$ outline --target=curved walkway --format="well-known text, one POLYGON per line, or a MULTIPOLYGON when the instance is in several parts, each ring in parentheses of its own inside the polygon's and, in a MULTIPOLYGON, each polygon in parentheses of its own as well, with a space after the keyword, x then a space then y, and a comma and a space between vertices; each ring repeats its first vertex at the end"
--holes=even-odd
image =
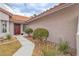
POLYGON ((22 46, 17 52, 16 50, 16 53, 12 56, 31 56, 34 48, 34 44, 30 41, 25 38, 21 35, 15 36, 17 39, 18 40, 19 40, 22 46))

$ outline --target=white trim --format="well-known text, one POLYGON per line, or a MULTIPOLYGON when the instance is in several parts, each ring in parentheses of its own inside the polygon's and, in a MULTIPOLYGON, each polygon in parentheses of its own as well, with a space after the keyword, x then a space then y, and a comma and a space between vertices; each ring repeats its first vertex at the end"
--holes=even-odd
POLYGON ((78 22, 77 30, 76 41, 76 46, 77 52, 77 56, 79 56, 79 16, 77 16, 78 22))

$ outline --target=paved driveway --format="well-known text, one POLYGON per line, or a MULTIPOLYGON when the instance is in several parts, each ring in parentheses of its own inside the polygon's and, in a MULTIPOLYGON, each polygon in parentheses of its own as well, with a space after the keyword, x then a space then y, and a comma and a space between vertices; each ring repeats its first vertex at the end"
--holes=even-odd
POLYGON ((13 56, 31 56, 34 48, 34 44, 30 41, 25 38, 21 35, 15 36, 17 39, 17 41, 18 39, 21 44, 23 46, 17 51, 16 52, 13 56))

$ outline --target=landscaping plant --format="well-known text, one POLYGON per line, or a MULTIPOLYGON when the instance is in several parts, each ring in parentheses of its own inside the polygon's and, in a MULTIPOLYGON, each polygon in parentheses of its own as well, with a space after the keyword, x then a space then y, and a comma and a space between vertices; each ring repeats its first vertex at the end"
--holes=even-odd
POLYGON ((59 43, 59 45, 53 48, 51 47, 53 46, 48 46, 46 44, 44 48, 43 46, 42 52, 44 56, 59 56, 66 55, 70 55, 68 54, 69 50, 69 46, 67 42, 66 41, 64 42, 59 43))
POLYGON ((64 55, 68 53, 69 49, 69 45, 68 45, 67 41, 62 41, 59 43, 58 50, 64 54, 64 55))
POLYGON ((47 56, 58 56, 63 54, 59 52, 61 51, 58 51, 56 47, 53 48, 49 46, 44 46, 46 47, 43 47, 42 51, 42 55, 47 56))
POLYGON ((7 34, 6 37, 6 39, 9 39, 7 40, 11 39, 11 35, 9 34, 7 34))
POLYGON ((33 31, 33 29, 29 28, 25 29, 24 32, 28 34, 29 37, 30 35, 33 31))
POLYGON ((43 40, 47 40, 47 38, 49 35, 49 33, 47 29, 42 28, 38 28, 34 30, 33 34, 33 38, 36 39, 40 39, 42 41, 43 40))

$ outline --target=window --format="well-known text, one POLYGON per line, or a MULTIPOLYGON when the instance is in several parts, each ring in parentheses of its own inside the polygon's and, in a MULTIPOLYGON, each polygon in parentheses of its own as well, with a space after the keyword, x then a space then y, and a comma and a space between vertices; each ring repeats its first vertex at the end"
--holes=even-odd
POLYGON ((2 33, 6 33, 7 31, 7 21, 2 20, 1 22, 2 26, 2 33))
POLYGON ((23 32, 26 28, 26 25, 24 23, 23 28, 23 32))

